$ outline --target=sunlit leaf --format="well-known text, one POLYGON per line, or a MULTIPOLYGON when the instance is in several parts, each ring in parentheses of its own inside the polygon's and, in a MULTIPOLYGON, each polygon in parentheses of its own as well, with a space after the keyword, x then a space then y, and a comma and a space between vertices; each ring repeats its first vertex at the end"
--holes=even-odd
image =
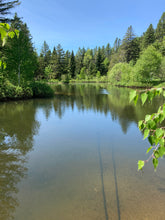
POLYGON ((165 147, 159 147, 158 151, 159 153, 159 157, 163 157, 165 154, 165 147))
POLYGON ((151 115, 147 115, 146 114, 145 119, 146 122, 150 120, 151 119, 151 115))
POLYGON ((158 138, 162 136, 163 136, 164 132, 163 129, 159 128, 157 129, 156 130, 156 137, 158 138))
POLYGON ((146 102, 148 95, 147 93, 142 93, 141 96, 142 105, 146 102))
POLYGON ((153 147, 152 146, 148 148, 146 152, 147 153, 151 152, 150 151, 153 147))
POLYGON ((138 170, 142 170, 142 169, 144 166, 145 162, 141 160, 139 160, 138 163, 138 170))
POLYGON ((136 95, 136 91, 134 90, 133 89, 130 93, 130 97, 129 98, 130 102, 134 99, 136 95))
POLYGON ((147 138, 150 132, 150 130, 149 129, 145 129, 144 132, 144 139, 147 138))

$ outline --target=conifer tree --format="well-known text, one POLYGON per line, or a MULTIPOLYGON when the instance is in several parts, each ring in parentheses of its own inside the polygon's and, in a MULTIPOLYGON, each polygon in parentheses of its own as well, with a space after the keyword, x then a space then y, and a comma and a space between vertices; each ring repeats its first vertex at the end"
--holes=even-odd
POLYGON ((86 50, 85 52, 85 48, 81 48, 83 49, 79 48, 77 53, 75 57, 76 63, 76 73, 77 75, 80 74, 82 67, 83 69, 84 64, 83 63, 84 57, 86 50))
POLYGON ((73 50, 70 56, 68 70, 69 68, 69 73, 72 79, 73 78, 75 77, 75 70, 76 66, 74 53, 73 50))
POLYGON ((97 52, 96 59, 96 69, 98 72, 99 70, 102 76, 103 73, 103 64, 102 63, 104 59, 102 55, 101 48, 99 47, 97 52))
POLYGON ((10 10, 16 6, 20 4, 19 0, 11 1, 0 0, 0 23, 4 23, 11 22, 12 19, 11 19, 6 16, 10 14, 10 10))
POLYGON ((112 50, 110 44, 108 43, 105 49, 105 55, 110 61, 110 58, 112 50))
POLYGON ((164 12, 161 17, 157 25, 156 31, 155 34, 157 40, 162 41, 164 36, 165 36, 165 12, 164 12))
POLYGON ((145 33, 143 37, 143 41, 142 42, 143 48, 147 48, 150 44, 154 43, 155 39, 155 32, 152 24, 150 24, 150 25, 145 33))
POLYGON ((138 58, 140 50, 139 47, 139 42, 136 37, 133 30, 132 26, 129 26, 125 35, 122 42, 122 49, 124 50, 124 54, 126 61, 126 62, 130 62, 131 60, 136 61, 137 57, 138 58))

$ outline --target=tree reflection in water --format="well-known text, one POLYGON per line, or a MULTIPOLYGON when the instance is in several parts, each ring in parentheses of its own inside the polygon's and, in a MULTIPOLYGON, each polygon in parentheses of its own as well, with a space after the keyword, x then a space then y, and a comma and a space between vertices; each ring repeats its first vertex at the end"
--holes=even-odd
POLYGON ((0 220, 7 220, 13 218, 15 208, 19 205, 16 195, 18 191, 17 185, 23 177, 25 177, 27 169, 26 167, 27 153, 32 150, 33 142, 33 137, 37 132, 39 127, 39 123, 35 119, 35 106, 33 105, 33 101, 29 101, 25 102, 21 101, 20 102, 2 103, 0 105, 0 116, 1 114, 0 121, 0 220))
POLYGON ((112 87, 105 85, 97 85, 82 84, 78 85, 58 85, 54 87, 56 96, 52 99, 42 99, 4 103, 0 103, 0 220, 6 220, 11 219, 14 214, 14 211, 19 204, 17 200, 18 184, 23 177, 25 177, 27 170, 26 165, 27 157, 27 153, 33 149, 33 140, 39 129, 39 123, 36 119, 36 112, 41 109, 44 113, 47 120, 53 112, 61 119, 69 107, 72 111, 76 108, 80 112, 91 110, 97 113, 103 114, 107 117, 111 117, 113 121, 118 120, 123 132, 126 133, 129 127, 132 122, 136 123, 146 115, 156 111, 158 106, 157 101, 158 101, 160 105, 163 100, 154 100, 153 104, 147 103, 142 107, 138 102, 136 107, 131 103, 129 103, 129 89, 112 87), (103 89, 106 89, 106 93, 102 94, 103 89))

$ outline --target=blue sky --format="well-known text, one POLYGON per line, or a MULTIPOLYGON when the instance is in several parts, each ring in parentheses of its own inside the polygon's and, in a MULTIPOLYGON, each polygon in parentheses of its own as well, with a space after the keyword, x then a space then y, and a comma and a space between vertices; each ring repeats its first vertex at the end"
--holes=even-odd
POLYGON ((82 1, 74 0, 22 0, 22 4, 15 9, 20 17, 22 17, 24 22, 26 22, 32 35, 34 44, 39 52, 45 39, 51 49, 55 46, 60 43, 65 50, 72 50, 77 51, 78 47, 93 48, 97 46, 105 45, 109 42, 112 47, 116 37, 118 37, 122 39, 128 28, 131 24, 138 37, 148 28, 151 22, 155 28, 165 8, 165 4, 164 0, 140 0, 136 1, 132 0, 92 0, 84 0, 82 1))

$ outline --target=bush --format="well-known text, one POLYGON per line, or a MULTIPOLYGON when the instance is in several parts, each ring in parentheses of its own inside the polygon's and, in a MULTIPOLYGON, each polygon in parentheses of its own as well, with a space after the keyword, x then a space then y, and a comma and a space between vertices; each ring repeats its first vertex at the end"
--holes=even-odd
POLYGON ((32 88, 28 87, 24 87, 26 88, 23 88, 23 94, 24 98, 29 98, 33 97, 33 93, 32 88))
POLYGON ((54 96, 54 92, 53 90, 48 84, 39 82, 34 82, 29 85, 32 89, 33 93, 33 97, 36 98, 45 98, 52 97, 54 96))
POLYGON ((117 63, 119 64, 115 64, 115 65, 108 73, 108 78, 111 83, 116 84, 123 84, 127 83, 132 80, 132 73, 133 69, 132 66, 127 63, 117 63))
POLYGON ((33 92, 31 88, 29 87, 21 88, 23 87, 13 85, 12 83, 6 80, 3 86, 3 89, 0 90, 0 99, 17 99, 32 98, 33 96, 33 92))

